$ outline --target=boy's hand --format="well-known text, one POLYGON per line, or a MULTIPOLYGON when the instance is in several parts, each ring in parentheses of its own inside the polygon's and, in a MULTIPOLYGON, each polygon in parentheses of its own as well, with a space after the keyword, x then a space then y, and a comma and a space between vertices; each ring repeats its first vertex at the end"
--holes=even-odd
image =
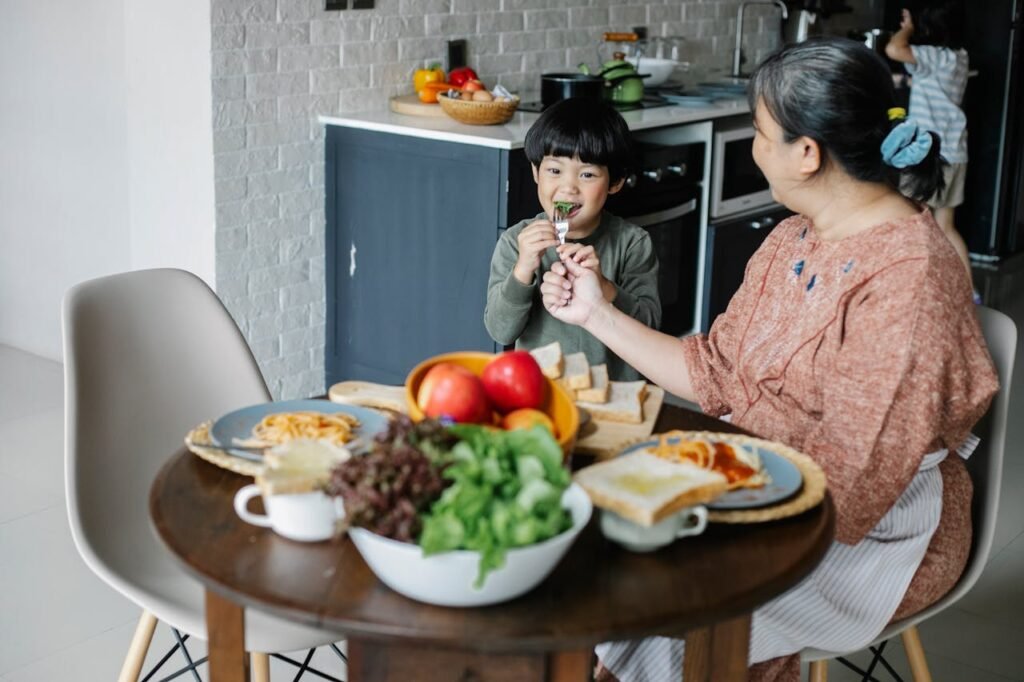
POLYGON ((617 287, 610 281, 605 278, 600 268, 600 260, 593 246, 576 243, 567 243, 556 248, 562 261, 571 260, 582 267, 595 273, 603 295, 606 300, 613 301, 617 294, 617 287))
POLYGON ((545 219, 540 219, 526 226, 519 234, 517 240, 519 252, 518 258, 513 270, 513 276, 524 285, 532 284, 536 270, 540 267, 542 254, 546 249, 559 244, 554 226, 551 222, 545 219))

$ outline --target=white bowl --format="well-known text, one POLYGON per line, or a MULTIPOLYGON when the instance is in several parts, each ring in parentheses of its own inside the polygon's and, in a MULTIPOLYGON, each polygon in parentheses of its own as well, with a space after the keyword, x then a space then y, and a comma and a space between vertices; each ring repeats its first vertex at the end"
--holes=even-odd
POLYGON ((591 517, 592 505, 588 496, 578 484, 573 483, 563 494, 562 504, 572 515, 572 526, 561 534, 540 543, 507 551, 504 566, 489 573, 479 590, 473 586, 478 573, 480 555, 477 551, 460 550, 424 557, 420 546, 386 538, 361 528, 349 529, 349 535, 363 558, 377 577, 396 592, 415 600, 435 605, 457 607, 475 607, 507 601, 527 592, 544 580, 555 567, 591 517))
POLYGON ((645 87, 656 87, 661 85, 666 82, 681 63, 675 60, 663 58, 630 56, 626 58, 636 69, 639 74, 650 74, 650 77, 642 79, 645 87))

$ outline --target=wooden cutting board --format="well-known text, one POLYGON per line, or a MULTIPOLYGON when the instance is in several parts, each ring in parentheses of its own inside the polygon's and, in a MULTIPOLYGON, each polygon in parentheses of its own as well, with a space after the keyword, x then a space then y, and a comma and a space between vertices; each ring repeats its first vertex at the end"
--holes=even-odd
POLYGON ((431 117, 448 117, 439 104, 435 103, 427 103, 421 102, 416 94, 408 95, 395 96, 390 99, 390 109, 396 113, 416 116, 431 117))
POLYGON ((596 456, 599 460, 616 456, 624 444, 629 441, 646 437, 651 434, 664 399, 664 389, 649 383, 643 407, 644 422, 637 424, 630 424, 592 419, 581 428, 575 448, 576 452, 596 456))

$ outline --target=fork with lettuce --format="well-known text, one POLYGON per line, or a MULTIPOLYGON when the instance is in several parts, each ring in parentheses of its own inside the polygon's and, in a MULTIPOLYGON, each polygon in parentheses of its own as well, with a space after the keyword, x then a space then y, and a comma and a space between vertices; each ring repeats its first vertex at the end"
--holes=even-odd
POLYGON ((554 216, 552 216, 558 238, 560 243, 564 244, 569 228, 569 219, 568 217, 574 206, 573 202, 558 201, 553 202, 554 212, 554 216))
POLYGON ((571 515, 561 506, 562 495, 570 483, 570 475, 562 463, 563 451, 544 427, 522 430, 504 431, 478 425, 451 425, 450 430, 459 440, 442 458, 446 461, 442 476, 452 482, 422 517, 423 526, 419 542, 425 556, 458 549, 479 551, 481 556, 475 587, 481 587, 488 573, 504 565, 506 552, 511 549, 541 542, 566 530, 572 525, 571 515))

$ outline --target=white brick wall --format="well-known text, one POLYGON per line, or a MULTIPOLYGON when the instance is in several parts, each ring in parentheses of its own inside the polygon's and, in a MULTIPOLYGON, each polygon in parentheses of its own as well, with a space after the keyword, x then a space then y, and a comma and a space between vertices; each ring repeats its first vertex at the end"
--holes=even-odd
MULTIPOLYGON (((212 0, 212 82, 217 221, 217 290, 245 333, 275 398, 303 397, 324 393, 325 285, 323 157, 323 132, 316 122, 316 115, 386 107, 389 96, 410 92, 410 73, 426 61, 443 61, 446 39, 466 38, 469 60, 488 84, 500 82, 516 92, 538 91, 541 71, 572 68, 581 61, 596 63, 596 47, 603 32, 647 25, 650 35, 676 35, 688 38, 690 57, 705 73, 726 72, 730 65, 738 1, 719 0, 376 0, 374 10, 325 12, 322 0, 212 0)), ((776 10, 751 7, 745 45, 755 61, 775 46, 779 35, 764 21, 776 10)))

